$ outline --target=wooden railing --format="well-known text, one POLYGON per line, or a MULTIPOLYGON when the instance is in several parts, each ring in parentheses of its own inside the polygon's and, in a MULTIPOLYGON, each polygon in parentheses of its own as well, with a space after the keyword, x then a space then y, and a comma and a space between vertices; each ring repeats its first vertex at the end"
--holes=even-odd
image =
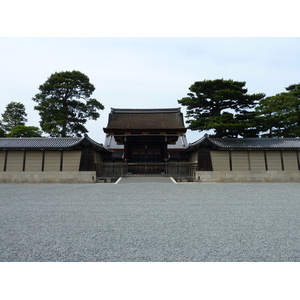
POLYGON ((133 176, 171 176, 177 179, 184 178, 189 179, 193 179, 197 168, 197 164, 193 163, 184 163, 186 162, 178 163, 171 162, 169 163, 106 163, 96 164, 96 172, 98 178, 115 178, 133 176))

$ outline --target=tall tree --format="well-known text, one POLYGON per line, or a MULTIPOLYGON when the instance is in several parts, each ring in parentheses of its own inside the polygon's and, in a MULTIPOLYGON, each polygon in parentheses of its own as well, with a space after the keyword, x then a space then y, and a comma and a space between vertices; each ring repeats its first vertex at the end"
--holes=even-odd
POLYGON ((5 136, 9 137, 41 137, 42 135, 42 134, 38 127, 32 126, 16 125, 18 126, 13 127, 10 132, 5 136))
POLYGON ((238 127, 237 136, 240 136, 244 138, 250 138, 259 137, 260 132, 261 130, 261 126, 260 121, 255 111, 245 111, 241 114, 236 114, 235 117, 235 121, 238 122, 239 126, 238 127))
POLYGON ((296 130, 299 134, 297 135, 298 137, 300 136, 300 84, 293 84, 287 87, 286 86, 286 90, 295 97, 293 102, 292 117, 296 127, 298 128, 296 130))
POLYGON ((40 93, 36 94, 33 100, 39 104, 34 107, 38 111, 41 118, 40 124, 43 131, 50 134, 50 136, 80 136, 88 131, 84 125, 89 118, 95 120, 100 117, 99 110, 104 110, 104 106, 96 99, 90 98, 95 89, 94 85, 90 83, 89 78, 84 74, 78 71, 53 73, 46 81, 46 82, 39 87, 40 93))
POLYGON ((6 107, 6 108, 3 114, 2 113, 2 118, 3 126, 6 131, 9 131, 14 127, 18 125, 24 125, 27 121, 26 116, 28 115, 25 111, 25 107, 22 103, 18 102, 10 102, 6 107))
POLYGON ((275 96, 267 97, 261 100, 256 108, 256 111, 258 116, 259 122, 261 125, 262 136, 267 137, 300 137, 300 113, 299 115, 300 100, 295 96, 293 92, 284 92, 276 95, 275 96))
MULTIPOLYGON (((216 137, 234 136, 241 135, 246 130, 248 125, 254 130, 252 120, 250 125, 246 122, 239 121, 244 118, 248 119, 250 123, 251 116, 249 113, 256 104, 258 100, 262 99, 265 95, 261 93, 249 95, 245 86, 246 83, 237 81, 220 79, 215 80, 209 80, 199 81, 190 86, 188 96, 178 100, 179 103, 187 107, 188 128, 192 130, 207 130, 214 129, 216 137)), ((258 134, 252 132, 251 135, 258 134)))

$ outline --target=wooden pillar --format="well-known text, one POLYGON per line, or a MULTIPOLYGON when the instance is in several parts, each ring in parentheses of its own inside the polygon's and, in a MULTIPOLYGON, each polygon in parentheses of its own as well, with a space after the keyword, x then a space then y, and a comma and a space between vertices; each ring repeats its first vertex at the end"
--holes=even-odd
POLYGON ((229 150, 229 163, 230 171, 232 171, 232 152, 233 151, 229 150))
POLYGON ((163 144, 163 150, 164 156, 163 158, 166 163, 168 160, 168 144, 167 137, 165 136, 163 144))
POLYGON ((128 160, 128 155, 129 147, 126 135, 124 138, 124 161, 127 162, 128 160))
POLYGON ((44 171, 45 161, 45 150, 43 150, 42 155, 42 166, 41 171, 43 172, 44 171))
POLYGON ((24 172, 25 171, 26 161, 26 150, 24 150, 23 161, 22 171, 24 172))
POLYGON ((63 150, 61 150, 60 155, 60 172, 64 171, 63 170, 63 150))
POLYGON ((267 158, 267 154, 266 150, 264 150, 264 154, 265 166, 266 171, 268 171, 268 165, 267 158))
POLYGON ((7 168, 7 164, 8 150, 6 150, 5 153, 4 164, 3 171, 5 172, 7 168))
POLYGON ((284 165, 283 154, 281 150, 280 152, 281 166, 283 172, 284 170, 284 165))

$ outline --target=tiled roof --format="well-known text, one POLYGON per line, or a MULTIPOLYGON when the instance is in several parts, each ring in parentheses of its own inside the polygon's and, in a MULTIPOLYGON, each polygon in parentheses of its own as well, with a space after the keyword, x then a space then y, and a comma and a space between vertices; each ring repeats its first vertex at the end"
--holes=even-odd
POLYGON ((40 148, 38 149, 57 148, 69 148, 73 146, 78 143, 81 139, 82 138, 0 138, 0 148, 3 149, 20 148, 29 149, 33 149, 40 148))
POLYGON ((0 138, 0 150, 20 150, 22 149, 27 150, 40 150, 47 149, 52 150, 71 149, 85 142, 103 151, 107 151, 102 145, 96 142, 86 135, 86 136, 79 138, 72 138, 68 137, 60 138, 0 138))
POLYGON ((204 145, 209 145, 221 150, 300 150, 300 138, 212 138, 205 136, 195 142, 190 144, 187 150, 192 150, 204 145))
POLYGON ((211 138, 212 142, 217 146, 221 148, 246 149, 300 149, 300 139, 294 138, 211 138))
POLYGON ((185 132, 186 131, 183 120, 183 116, 179 108, 169 109, 118 109, 112 108, 109 117, 108 126, 103 130, 106 132, 110 132, 114 130, 152 130, 150 129, 159 130, 178 129, 185 132))

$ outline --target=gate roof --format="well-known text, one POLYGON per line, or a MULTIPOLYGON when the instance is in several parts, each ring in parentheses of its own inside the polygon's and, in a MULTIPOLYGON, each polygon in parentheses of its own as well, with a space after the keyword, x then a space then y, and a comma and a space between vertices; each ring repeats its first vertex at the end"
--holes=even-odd
POLYGON ((153 131, 158 132, 171 132, 185 133, 186 129, 184 125, 183 116, 179 108, 163 109, 123 109, 111 108, 111 112, 109 116, 108 124, 106 128, 104 128, 104 132, 108 133, 123 132, 153 131))

